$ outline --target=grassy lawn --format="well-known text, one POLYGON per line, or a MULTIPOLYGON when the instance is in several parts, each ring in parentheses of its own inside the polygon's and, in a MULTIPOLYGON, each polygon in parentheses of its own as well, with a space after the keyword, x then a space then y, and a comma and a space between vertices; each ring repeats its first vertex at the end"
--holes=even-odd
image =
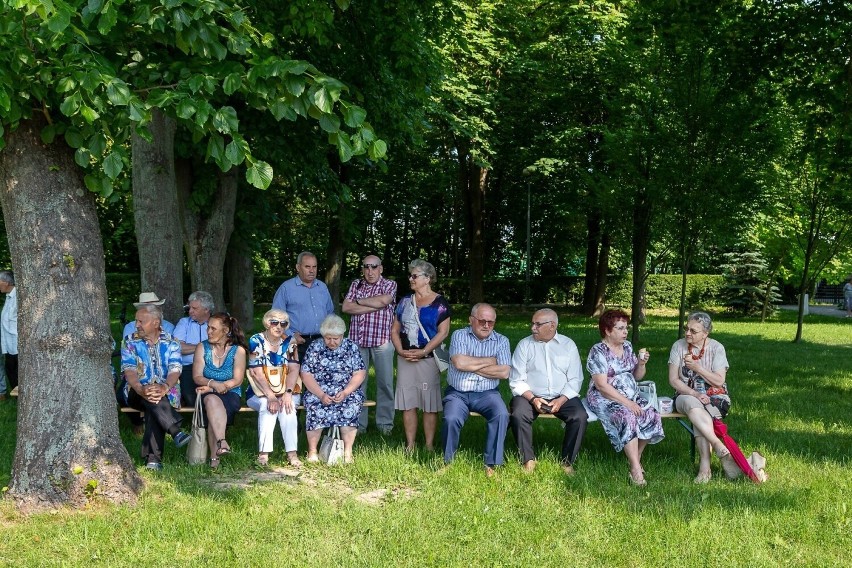
MULTIPOLYGON (((444 469, 441 456, 423 452, 406 458, 399 414, 394 433, 386 439, 373 430, 356 440, 356 464, 344 467, 306 466, 298 476, 276 469, 263 480, 252 466, 256 450, 256 415, 242 413, 228 436, 235 453, 224 458, 221 474, 186 465, 181 455, 169 444, 162 474, 142 473, 148 483, 137 507, 117 507, 95 501, 85 510, 21 517, 9 503, 0 503, 0 565, 17 566, 434 566, 706 566, 845 565, 852 546, 852 476, 848 471, 852 434, 852 321, 811 315, 806 322, 804 344, 791 344, 795 330, 794 313, 783 313, 767 325, 718 317, 713 336, 726 346, 731 369, 728 375, 733 401, 728 427, 747 453, 757 449, 768 458, 769 483, 725 482, 714 460, 714 480, 702 487, 692 484, 696 465, 690 462, 688 434, 673 421, 665 421, 666 439, 646 451, 647 488, 628 486, 626 459, 614 453, 599 424, 590 425, 573 478, 564 477, 556 462, 562 431, 557 420, 540 420, 534 423, 540 466, 531 476, 521 472, 511 434, 507 437, 507 463, 492 480, 483 475, 481 457, 485 422, 473 417, 465 427, 460 451, 451 467, 444 469)), ((667 395, 666 362, 675 334, 675 316, 651 315, 640 345, 652 351, 648 377, 667 395)), ((8 484, 14 446, 16 402, 0 403, 0 487, 8 484)), ((583 359, 599 337, 595 321, 565 314, 559 330, 577 341, 583 359)), ((497 330, 509 336, 513 345, 528 333, 529 313, 498 317, 497 330)), ((140 471, 139 443, 122 417, 122 436, 140 471)), ((284 461, 280 436, 272 460, 278 467, 284 461)), ((463 313, 453 321, 453 330, 467 322, 463 313)))

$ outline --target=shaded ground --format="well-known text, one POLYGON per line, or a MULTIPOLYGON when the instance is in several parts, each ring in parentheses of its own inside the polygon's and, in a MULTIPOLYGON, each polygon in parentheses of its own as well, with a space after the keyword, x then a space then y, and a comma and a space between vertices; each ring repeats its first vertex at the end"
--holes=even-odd
MULTIPOLYGON (((842 318, 846 316, 846 311, 839 309, 835 306, 825 305, 811 305, 809 308, 810 314, 829 316, 842 318)), ((798 305, 780 305, 780 309, 792 311, 798 311, 798 305)))

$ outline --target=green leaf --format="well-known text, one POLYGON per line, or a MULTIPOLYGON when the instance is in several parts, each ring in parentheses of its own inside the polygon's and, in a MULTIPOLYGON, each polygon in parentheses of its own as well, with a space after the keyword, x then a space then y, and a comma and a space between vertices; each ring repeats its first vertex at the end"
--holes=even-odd
POLYGON ((212 135, 208 141, 207 152, 207 157, 214 160, 217 164, 222 165, 226 159, 224 151, 224 140, 222 136, 218 135, 212 135))
POLYGON ((0 109, 8 112, 11 107, 11 101, 8 92, 4 89, 0 89, 0 109))
POLYGON ((349 0, 335 0, 335 2, 339 9, 343 11, 347 10, 348 9, 350 4, 349 0))
POLYGON ((48 30, 56 34, 60 34, 70 25, 71 13, 69 9, 65 6, 61 6, 47 21, 48 30))
POLYGON ((119 79, 113 79, 107 84, 106 91, 109 101, 116 106, 122 106, 127 105, 131 98, 131 93, 126 83, 119 79))
POLYGON ((87 123, 92 124, 101 116, 94 110, 86 105, 81 105, 81 115, 87 123))
POLYGON ((107 142, 105 134, 99 132, 99 133, 92 135, 89 139, 87 144, 89 150, 93 155, 98 156, 102 155, 105 151, 107 142))
POLYGON ((61 103, 60 107, 60 111, 66 116, 70 117, 74 115, 78 112, 81 102, 81 96, 79 92, 75 92, 75 93, 69 96, 61 103))
POLYGON ((132 121, 137 122, 142 122, 146 120, 146 119, 150 119, 148 110, 142 106, 136 103, 130 103, 129 108, 129 116, 132 121))
POLYGON ((182 119, 189 119, 196 111, 195 101, 187 97, 180 101, 181 102, 177 105, 176 112, 177 116, 182 119))
POLYGON ((65 93, 71 91, 75 88, 77 84, 75 80, 70 77, 66 76, 61 78, 58 82, 56 87, 56 91, 60 93, 65 93))
POLYGON ((336 115, 330 114, 323 114, 319 120, 320 126, 325 132, 333 133, 339 131, 340 125, 340 119, 336 115))
POLYGON ((270 111, 278 122, 283 118, 293 121, 298 117, 292 106, 279 99, 270 106, 270 111))
POLYGON ((87 148, 80 147, 76 150, 74 157, 75 163, 82 168, 87 168, 91 166, 91 154, 87 148))
POLYGON ((78 130, 73 128, 69 128, 64 135, 65 140, 69 147, 74 148, 79 148, 84 145, 84 140, 82 135, 78 130))
POLYGON ((238 165, 242 163, 245 158, 240 142, 240 139, 235 138, 225 147, 225 156, 229 162, 230 162, 234 165, 238 165))
POLYGON ((108 196, 112 191, 112 185, 109 179, 102 175, 94 173, 89 173, 84 178, 84 182, 86 186, 91 192, 108 196))
POLYGON ((312 94, 311 99, 314 105, 316 105, 321 112, 325 113, 331 113, 333 109, 333 103, 328 91, 324 88, 320 87, 312 94))
POLYGON ((226 95, 230 95, 237 91, 240 88, 242 79, 240 73, 231 73, 224 79, 223 86, 223 90, 226 95))
POLYGON ((337 144, 339 155, 341 162, 346 163, 352 158, 353 154, 352 148, 348 140, 345 136, 339 136, 338 139, 337 144))
POLYGON ((267 189, 271 183, 273 175, 273 169, 269 164, 263 161, 255 161, 246 171, 246 180, 252 185, 260 189, 267 189))
POLYGON ((103 35, 107 35, 110 30, 114 27, 117 21, 118 14, 118 10, 115 8, 114 3, 110 2, 102 13, 97 26, 99 32, 103 35))
POLYGON ((103 168, 104 172, 111 180, 115 180, 122 170, 123 168, 123 162, 121 157, 117 152, 113 151, 106 158, 103 162, 103 168))
POLYGON ((302 77, 288 75, 284 80, 285 86, 288 92, 292 94, 293 96, 298 97, 304 92, 306 85, 305 81, 302 77))
POLYGON ((377 140, 372 144, 370 146, 368 152, 369 157, 374 160, 378 160, 384 158, 387 152, 387 144, 382 140, 377 140))
POLYGON ((50 124, 44 128, 43 128, 40 134, 43 143, 48 145, 52 143, 57 133, 55 124, 50 124))
POLYGON ((344 120, 347 126, 354 128, 360 127, 366 118, 366 110, 356 105, 352 105, 343 109, 344 120))
POLYGON ((236 111, 233 107, 225 106, 218 110, 213 117, 213 125, 220 133, 227 134, 233 132, 237 132, 239 129, 239 122, 236 111))

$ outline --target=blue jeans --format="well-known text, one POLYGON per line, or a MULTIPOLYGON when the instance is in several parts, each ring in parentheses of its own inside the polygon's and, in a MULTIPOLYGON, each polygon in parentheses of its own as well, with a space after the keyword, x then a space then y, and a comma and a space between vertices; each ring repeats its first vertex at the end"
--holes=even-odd
POLYGON ((502 398, 496 389, 479 392, 461 392, 448 385, 443 400, 443 412, 441 438, 445 463, 451 463, 458 448, 460 432, 471 411, 482 415, 487 420, 484 459, 485 466, 498 466, 504 463, 504 445, 509 422, 509 413, 502 398))

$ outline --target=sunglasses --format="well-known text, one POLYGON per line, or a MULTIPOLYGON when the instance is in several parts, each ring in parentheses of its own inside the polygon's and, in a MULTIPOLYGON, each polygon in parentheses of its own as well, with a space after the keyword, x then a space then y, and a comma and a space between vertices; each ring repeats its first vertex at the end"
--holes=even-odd
POLYGON ((373 264, 365 263, 363 264, 362 265, 362 269, 375 269, 382 265, 378 264, 373 264))
POLYGON ((486 327, 493 327, 495 324, 495 320, 488 320, 476 318, 472 318, 481 326, 486 327))
POLYGON ((289 326, 289 321, 283 320, 277 320, 273 319, 269 321, 270 327, 280 326, 285 329, 289 326))
POLYGON ((419 277, 421 276, 425 276, 424 274, 420 273, 412 273, 414 274, 410 274, 408 277, 409 280, 415 280, 419 277))

